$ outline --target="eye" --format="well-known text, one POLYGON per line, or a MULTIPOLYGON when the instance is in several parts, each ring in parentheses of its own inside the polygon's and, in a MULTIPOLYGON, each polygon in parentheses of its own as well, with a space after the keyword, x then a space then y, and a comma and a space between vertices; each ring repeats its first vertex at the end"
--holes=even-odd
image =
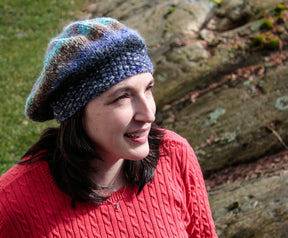
POLYGON ((153 88, 154 88, 154 84, 150 84, 146 89, 146 92, 152 92, 153 88))
POLYGON ((114 102, 112 103, 119 101, 123 99, 129 98, 129 94, 127 93, 121 95, 112 101, 114 102))

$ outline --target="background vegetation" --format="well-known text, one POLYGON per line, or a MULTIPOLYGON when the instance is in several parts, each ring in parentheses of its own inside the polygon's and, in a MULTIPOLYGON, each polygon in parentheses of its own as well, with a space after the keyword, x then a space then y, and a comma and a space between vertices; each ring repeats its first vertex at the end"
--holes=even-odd
POLYGON ((53 123, 38 123, 32 122, 24 116, 24 109, 25 101, 34 83, 41 71, 45 52, 48 42, 62 30, 63 26, 70 22, 79 18, 82 7, 89 1, 55 0, 2 0, 0 4, 0 105, 0 175, 6 171, 18 161, 25 152, 38 138, 40 134, 45 127, 53 125, 53 123))

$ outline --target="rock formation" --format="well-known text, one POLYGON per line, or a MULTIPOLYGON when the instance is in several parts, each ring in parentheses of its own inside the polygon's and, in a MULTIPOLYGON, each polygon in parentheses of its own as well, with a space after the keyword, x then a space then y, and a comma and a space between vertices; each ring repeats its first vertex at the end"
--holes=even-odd
MULTIPOLYGON (((226 169, 241 164, 250 164, 269 154, 274 154, 288 149, 288 49, 288 2, 283 0, 225 0, 221 1, 195 0, 144 1, 136 0, 105 0, 86 5, 84 17, 109 16, 116 18, 133 28, 138 29, 145 39, 156 70, 154 76, 156 80, 155 97, 157 104, 157 121, 161 126, 174 130, 188 139, 196 153, 206 178, 211 180, 214 175, 226 169)), ((243 174, 231 183, 209 189, 211 204, 219 237, 288 237, 287 215, 288 211, 287 201, 288 193, 287 161, 282 154, 279 158, 283 161, 282 172, 274 172, 263 176, 244 179, 243 174)))

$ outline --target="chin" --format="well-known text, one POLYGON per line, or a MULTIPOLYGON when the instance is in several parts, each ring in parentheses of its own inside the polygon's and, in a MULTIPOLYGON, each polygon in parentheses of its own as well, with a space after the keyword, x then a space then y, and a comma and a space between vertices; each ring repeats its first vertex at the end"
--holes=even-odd
POLYGON ((133 161, 141 160, 147 157, 149 153, 149 147, 148 145, 148 149, 136 150, 132 152, 134 153, 131 153, 128 159, 129 160, 135 160, 133 161))
POLYGON ((138 161, 144 159, 148 156, 149 153, 144 153, 146 154, 140 155, 138 153, 137 157, 136 155, 134 156, 130 156, 132 157, 127 160, 129 160, 138 161))
POLYGON ((145 159, 148 155, 150 150, 148 142, 147 144, 140 146, 137 148, 131 149, 129 153, 128 151, 127 158, 129 160, 140 160, 145 159))

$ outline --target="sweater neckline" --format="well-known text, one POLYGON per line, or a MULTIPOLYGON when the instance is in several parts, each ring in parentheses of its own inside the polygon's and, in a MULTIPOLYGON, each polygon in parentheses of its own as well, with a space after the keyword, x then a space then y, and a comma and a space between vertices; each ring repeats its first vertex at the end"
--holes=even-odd
POLYGON ((115 206, 115 204, 127 201, 128 198, 132 198, 131 197, 133 194, 133 188, 130 187, 132 186, 126 185, 124 186, 118 190, 110 194, 109 198, 102 203, 101 205, 108 205, 115 206))
MULTIPOLYGON (((109 200, 113 203, 118 203, 120 199, 121 198, 120 204, 123 201, 127 201, 127 199, 132 197, 136 190, 134 189, 137 189, 133 186, 128 184, 118 190, 114 192, 109 195, 109 200), (124 191, 125 188, 125 192, 124 191)), ((61 191, 56 184, 51 174, 47 161, 42 169, 43 175, 44 173, 47 179, 48 179, 50 183, 54 188, 55 189, 71 199, 71 197, 61 191)), ((99 205, 107 205, 116 206, 107 201, 106 199, 104 202, 99 205)))

